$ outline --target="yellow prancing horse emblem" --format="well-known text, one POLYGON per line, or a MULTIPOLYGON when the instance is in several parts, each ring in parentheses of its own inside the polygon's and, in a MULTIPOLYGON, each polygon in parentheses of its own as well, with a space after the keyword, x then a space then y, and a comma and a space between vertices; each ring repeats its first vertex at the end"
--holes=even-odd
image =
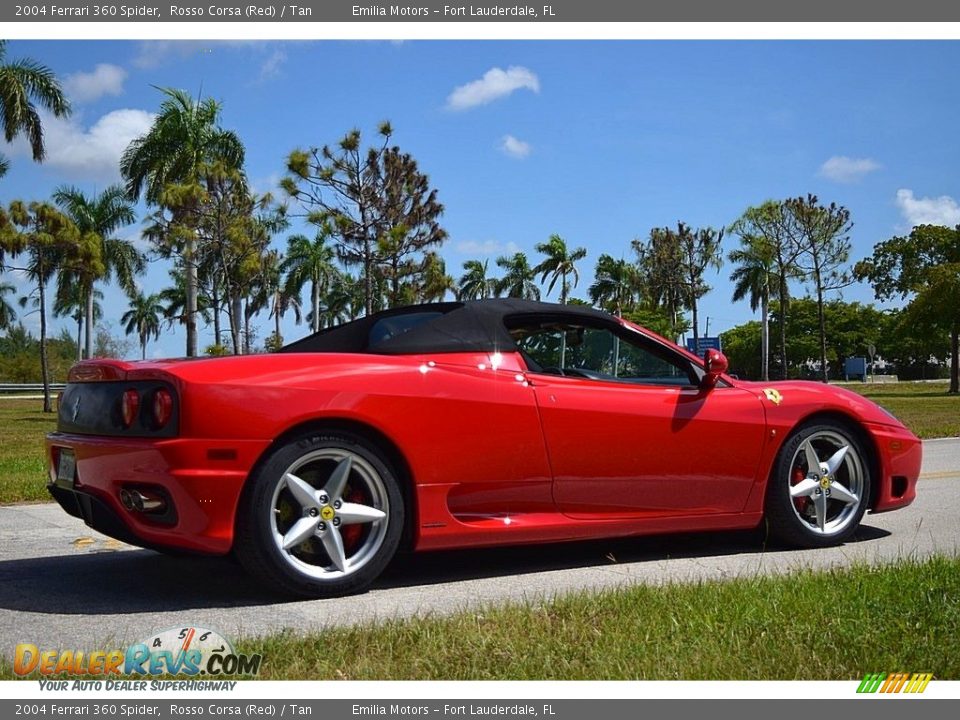
POLYGON ((328 505, 322 508, 320 514, 322 519, 326 521, 330 521, 334 517, 335 513, 334 509, 328 505))
POLYGON ((827 475, 822 475, 819 481, 820 487, 824 490, 828 489, 832 483, 831 478, 827 475))
POLYGON ((763 390, 763 392, 767 399, 776 405, 779 405, 782 401, 782 397, 781 393, 777 390, 772 388, 767 388, 763 390))

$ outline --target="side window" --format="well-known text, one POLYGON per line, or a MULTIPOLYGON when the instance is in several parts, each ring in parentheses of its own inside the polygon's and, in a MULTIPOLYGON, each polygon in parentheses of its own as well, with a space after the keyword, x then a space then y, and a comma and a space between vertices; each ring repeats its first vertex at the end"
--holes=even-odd
POLYGON ((532 371, 601 380, 616 381, 640 384, 686 385, 697 384, 688 361, 639 336, 635 338, 617 333, 608 328, 555 324, 515 327, 511 332, 532 371))

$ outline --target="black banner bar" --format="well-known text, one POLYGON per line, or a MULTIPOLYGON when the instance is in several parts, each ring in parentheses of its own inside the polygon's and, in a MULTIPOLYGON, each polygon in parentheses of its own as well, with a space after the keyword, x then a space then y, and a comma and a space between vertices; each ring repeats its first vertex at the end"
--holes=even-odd
POLYGON ((605 720, 635 720, 643 718, 686 717, 712 718, 776 716, 780 720, 808 720, 813 717, 869 716, 871 720, 901 720, 908 711, 911 720, 932 720, 955 716, 960 700, 919 700, 910 702, 909 712, 898 700, 867 700, 852 698, 848 700, 752 700, 746 699, 698 700, 631 699, 441 700, 360 700, 326 699, 291 700, 157 699, 148 697, 135 701, 102 697, 97 699, 0 701, 0 718, 100 717, 109 720, 120 718, 175 720, 182 718, 250 718, 332 720, 367 718, 427 718, 469 720, 517 718, 548 720, 580 720, 587 717, 599 717, 605 720))
POLYGON ((802 3, 771 2, 767 0, 682 0, 678 2, 625 2, 621 0, 533 0, 517 2, 436 2, 432 0, 393 3, 358 0, 276 0, 175 0, 137 0, 115 1, 60 0, 5 3, 0 8, 0 22, 405 22, 691 22, 949 22, 960 20, 960 3, 937 0, 915 0, 909 3, 879 0, 867 4, 848 0, 807 0, 802 3))

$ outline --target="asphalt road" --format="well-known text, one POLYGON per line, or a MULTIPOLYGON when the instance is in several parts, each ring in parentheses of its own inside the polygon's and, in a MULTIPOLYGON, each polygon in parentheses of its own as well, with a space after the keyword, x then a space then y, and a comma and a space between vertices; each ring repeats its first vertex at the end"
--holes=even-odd
POLYGON ((542 598, 573 591, 623 585, 783 573, 802 567, 831 567, 858 561, 883 564, 904 556, 921 557, 936 553, 958 554, 960 545, 960 438, 924 442, 924 461, 917 501, 907 510, 867 517, 856 539, 841 547, 815 551, 765 550, 754 533, 694 534, 520 548, 434 553, 398 558, 372 590, 362 595, 334 600, 292 601, 277 598, 249 580, 238 566, 225 559, 175 558, 132 548, 99 535, 52 504, 0 507, 0 651, 9 657, 18 642, 33 642, 42 647, 96 649, 144 639, 169 627, 192 625, 215 629, 229 638, 290 628, 301 631, 399 616, 445 614, 490 603, 542 598))

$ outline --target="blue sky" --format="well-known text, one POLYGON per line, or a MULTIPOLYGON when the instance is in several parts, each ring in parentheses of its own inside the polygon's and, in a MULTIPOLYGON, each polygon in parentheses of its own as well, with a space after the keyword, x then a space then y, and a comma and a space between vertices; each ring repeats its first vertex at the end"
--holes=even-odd
MULTIPOLYGON (((602 253, 630 257, 630 241, 662 225, 725 226, 753 203, 811 192, 850 208, 854 223, 852 260, 868 255, 873 245, 920 222, 960 224, 960 144, 958 140, 960 43, 923 41, 708 41, 495 41, 319 42, 12 41, 7 59, 29 56, 51 66, 64 81, 76 111, 69 122, 47 120, 48 161, 32 164, 21 142, 1 149, 13 165, 0 184, 0 201, 48 198, 55 187, 68 182, 91 192, 119 179, 116 161, 128 140, 147 129, 160 100, 154 86, 175 86, 222 101, 222 125, 237 132, 247 147, 247 173, 257 191, 274 190, 290 149, 334 142, 354 126, 372 137, 379 120, 391 120, 397 144, 414 155, 438 189, 450 238, 442 250, 450 273, 458 277, 463 260, 524 251, 535 261, 534 245, 554 233, 589 251, 575 295, 585 297, 596 258, 602 253)), ((753 318, 747 303, 731 304, 730 265, 707 279, 715 289, 702 301, 700 317, 711 317, 711 335, 753 318)), ((182 330, 173 327, 150 349, 150 355, 182 355, 182 330)), ((116 334, 127 301, 117 289, 108 287, 104 308, 116 334)), ((157 261, 142 282, 146 291, 158 291, 167 280, 167 264, 157 261)), ((869 287, 855 286, 844 291, 845 299, 871 301, 869 287)), ((289 341, 308 332, 288 319, 283 333, 289 341)), ((273 324, 264 313, 258 322, 262 338, 273 324)), ((119 233, 137 240, 139 224, 119 233)), ((209 328, 201 336, 202 346, 214 340, 209 328)))

